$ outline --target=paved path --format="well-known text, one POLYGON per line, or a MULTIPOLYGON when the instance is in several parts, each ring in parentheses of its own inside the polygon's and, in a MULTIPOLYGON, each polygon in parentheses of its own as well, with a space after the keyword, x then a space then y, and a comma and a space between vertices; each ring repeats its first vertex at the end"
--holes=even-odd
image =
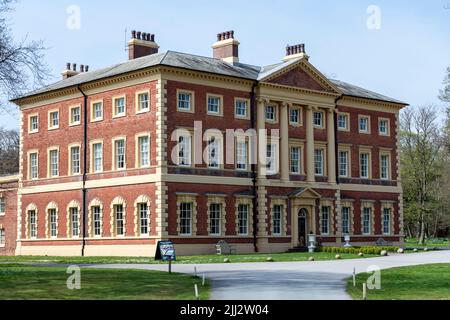
MULTIPOLYGON (((266 299, 281 300, 346 300, 350 299, 345 290, 347 278, 351 276, 355 267, 357 273, 366 272, 368 267, 374 265, 378 266, 382 269, 405 266, 435 263, 450 263, 450 251, 437 251, 425 253, 397 255, 386 257, 349 260, 308 262, 251 263, 221 264, 212 264, 196 265, 198 276, 204 275, 211 280, 212 288, 211 300, 262 300, 266 299)), ((130 268, 167 271, 167 266, 161 265, 95 265, 89 267, 102 268, 130 268)), ((174 272, 194 274, 194 265, 174 264, 172 268, 174 272)))

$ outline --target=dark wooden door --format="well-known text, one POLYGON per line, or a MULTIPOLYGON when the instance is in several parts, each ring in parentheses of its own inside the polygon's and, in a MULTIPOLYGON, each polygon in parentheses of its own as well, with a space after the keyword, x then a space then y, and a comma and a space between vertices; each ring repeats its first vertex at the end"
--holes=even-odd
POLYGON ((306 247, 307 243, 306 242, 306 217, 301 215, 300 215, 298 219, 298 227, 299 245, 302 247, 306 247))

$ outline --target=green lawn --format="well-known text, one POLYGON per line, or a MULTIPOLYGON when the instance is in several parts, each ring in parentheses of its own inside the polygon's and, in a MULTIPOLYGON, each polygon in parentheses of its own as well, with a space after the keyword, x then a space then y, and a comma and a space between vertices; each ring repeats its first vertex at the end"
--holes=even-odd
POLYGON ((450 247, 450 239, 442 238, 438 239, 430 238, 432 239, 427 239, 426 243, 422 245, 419 245, 418 240, 415 238, 409 238, 405 239, 405 246, 408 248, 420 248, 427 247, 431 248, 438 247, 450 247))
POLYGON ((0 300, 133 300, 195 300, 194 284, 198 284, 200 299, 208 301, 210 288, 208 282, 203 288, 201 279, 181 274, 171 274, 161 272, 140 270, 108 269, 81 269, 81 290, 71 290, 67 289, 66 281, 70 275, 66 273, 66 267, 37 267, 13 265, 0 265, 0 300))
MULTIPOLYGON (((396 268, 381 271, 381 290, 368 290, 368 300, 450 300, 450 264, 436 264, 430 265, 396 268)), ((365 273, 357 274, 357 285, 354 289, 352 279, 348 279, 347 289, 348 293, 355 299, 362 299, 362 283, 368 279, 369 275, 365 273)))
MULTIPOLYGON (((336 253, 329 253, 319 252, 314 254, 306 253, 288 253, 266 254, 256 254, 234 255, 228 256, 212 255, 177 257, 176 263, 181 264, 195 264, 218 263, 223 263, 225 258, 229 259, 231 263, 254 262, 266 262, 270 256, 275 262, 292 261, 306 261, 312 256, 316 261, 335 260, 336 253)), ((19 263, 23 262, 28 263, 82 264, 159 264, 160 262, 148 257, 135 258, 131 257, 30 257, 26 256, 12 257, 4 257, 0 256, 0 263, 19 263)), ((357 254, 340 254, 342 259, 353 259, 360 258, 357 254)), ((375 255, 365 255, 365 257, 375 257, 375 255)))

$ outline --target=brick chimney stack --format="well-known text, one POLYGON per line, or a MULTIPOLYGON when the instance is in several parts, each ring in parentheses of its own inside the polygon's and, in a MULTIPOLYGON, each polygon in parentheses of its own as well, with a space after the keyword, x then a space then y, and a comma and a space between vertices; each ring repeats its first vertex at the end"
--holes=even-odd
POLYGON ((142 57, 158 53, 159 47, 155 40, 155 35, 149 33, 138 31, 133 30, 131 33, 131 39, 128 43, 129 55, 129 60, 131 60, 142 57))
POLYGON ((231 64, 239 63, 239 51, 238 49, 240 44, 234 37, 234 31, 229 31, 225 32, 217 34, 217 42, 213 44, 212 49, 213 47, 213 57, 222 60, 231 64))
POLYGON ((285 62, 290 60, 299 58, 303 58, 307 60, 309 59, 309 57, 306 53, 305 48, 305 44, 299 44, 297 45, 292 45, 294 46, 287 45, 286 50, 286 55, 283 60, 285 62))

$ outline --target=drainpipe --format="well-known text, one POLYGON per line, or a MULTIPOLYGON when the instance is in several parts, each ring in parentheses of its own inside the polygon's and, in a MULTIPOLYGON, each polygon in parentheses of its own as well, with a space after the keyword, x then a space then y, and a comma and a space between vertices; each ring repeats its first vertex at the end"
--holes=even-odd
MULTIPOLYGON (((258 215, 258 210, 257 206, 258 202, 257 195, 257 164, 251 164, 252 172, 252 180, 253 186, 252 184, 253 204, 253 244, 255 253, 258 253, 257 241, 258 223, 257 219, 258 215)), ((252 87, 250 102, 251 124, 251 128, 256 130, 256 114, 255 95, 255 91, 258 83, 254 83, 252 87)), ((256 155, 257 162, 258 160, 258 152, 256 155)), ((258 133, 257 135, 257 141, 258 139, 258 133)))
POLYGON ((87 191, 86 187, 87 171, 87 145, 88 141, 87 134, 87 124, 88 118, 87 113, 88 115, 87 109, 88 111, 87 100, 88 98, 81 88, 78 84, 77 88, 82 95, 84 99, 83 106, 83 161, 82 187, 82 198, 83 208, 82 231, 82 247, 81 254, 84 258, 85 254, 86 240, 86 232, 87 202, 87 191))

